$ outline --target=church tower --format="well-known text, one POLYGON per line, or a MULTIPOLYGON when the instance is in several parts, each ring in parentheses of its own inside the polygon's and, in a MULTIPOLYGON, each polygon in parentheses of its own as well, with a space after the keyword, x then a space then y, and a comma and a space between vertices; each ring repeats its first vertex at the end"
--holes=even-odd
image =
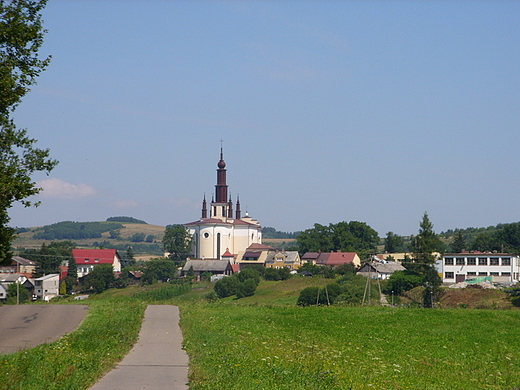
POLYGON ((193 252, 196 259, 221 259, 224 253, 231 253, 235 259, 239 252, 243 252, 252 244, 262 244, 262 228, 258 222, 247 215, 243 218, 241 217, 240 202, 238 196, 234 216, 232 199, 228 192, 226 177, 227 172, 223 154, 223 150, 221 146, 220 159, 217 164, 217 182, 215 186, 215 194, 208 209, 205 194, 202 203, 202 214, 200 220, 186 224, 185 225, 193 236, 193 252))

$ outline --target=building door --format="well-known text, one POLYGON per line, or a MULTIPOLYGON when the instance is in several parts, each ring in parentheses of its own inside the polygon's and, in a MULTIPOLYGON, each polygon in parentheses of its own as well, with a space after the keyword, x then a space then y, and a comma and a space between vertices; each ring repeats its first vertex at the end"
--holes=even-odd
POLYGON ((463 274, 457 274, 456 277, 456 283, 462 282, 465 281, 465 275, 463 274))

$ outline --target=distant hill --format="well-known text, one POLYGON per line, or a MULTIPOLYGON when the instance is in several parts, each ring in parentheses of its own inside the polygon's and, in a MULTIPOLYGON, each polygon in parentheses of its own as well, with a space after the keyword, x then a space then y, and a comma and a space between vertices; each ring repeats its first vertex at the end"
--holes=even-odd
POLYGON ((107 218, 106 222, 114 222, 131 223, 148 224, 145 221, 136 219, 137 218, 123 216, 119 216, 117 217, 113 217, 107 218))

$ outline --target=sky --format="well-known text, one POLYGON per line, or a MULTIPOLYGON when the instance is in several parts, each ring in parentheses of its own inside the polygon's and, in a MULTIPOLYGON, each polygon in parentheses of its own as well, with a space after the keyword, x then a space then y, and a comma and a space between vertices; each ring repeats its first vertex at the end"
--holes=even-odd
POLYGON ((186 223, 200 219, 203 195, 210 201, 214 191, 221 144, 227 166, 227 183, 234 202, 239 195, 241 208, 263 225, 290 232, 343 221, 364 221, 383 237, 390 231, 402 235, 417 234, 423 214, 427 212, 436 232, 457 228, 480 227, 520 221, 520 1, 505 1, 107 1, 51 0, 42 13, 47 34, 39 56, 52 55, 52 62, 14 114, 16 124, 38 140, 37 146, 48 149, 59 164, 48 176, 39 172, 32 177, 44 190, 32 200, 42 200, 39 208, 12 207, 11 226, 30 227, 65 221, 101 221, 114 216, 129 216, 159 225, 186 223))

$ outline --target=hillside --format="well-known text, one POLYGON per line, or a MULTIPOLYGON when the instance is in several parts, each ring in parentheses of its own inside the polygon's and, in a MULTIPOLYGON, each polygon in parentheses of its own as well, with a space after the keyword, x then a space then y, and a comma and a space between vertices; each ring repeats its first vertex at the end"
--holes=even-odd
MULTIPOLYGON (((36 227, 30 228, 19 234, 13 244, 14 250, 27 249, 36 249, 41 247, 43 243, 48 244, 53 241, 73 241, 79 247, 92 247, 102 245, 106 248, 112 248, 124 251, 128 246, 132 246, 134 252, 138 257, 147 256, 161 256, 163 253, 161 241, 165 230, 165 226, 136 223, 120 223, 121 228, 115 230, 119 232, 118 238, 111 238, 111 231, 102 232, 100 238, 75 239, 64 239, 48 240, 34 237, 43 231, 44 227, 36 227), (145 237, 154 236, 153 241, 149 242, 142 241, 138 242, 132 241, 132 237, 136 234, 141 234, 145 237)), ((113 222, 99 222, 99 224, 110 224, 113 222)), ((88 222, 83 225, 92 224, 88 222)))

